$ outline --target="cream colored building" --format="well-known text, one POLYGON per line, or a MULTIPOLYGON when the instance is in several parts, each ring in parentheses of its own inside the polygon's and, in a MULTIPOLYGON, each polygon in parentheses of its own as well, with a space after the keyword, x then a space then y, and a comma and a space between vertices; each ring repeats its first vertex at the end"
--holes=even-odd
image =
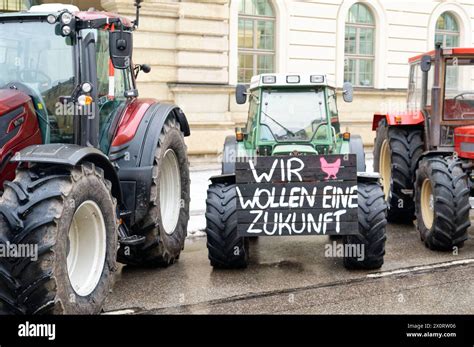
MULTIPOLYGON (((281 0, 145 0, 142 6, 140 27, 135 36, 135 62, 151 64, 152 73, 140 76, 140 95, 176 103, 183 108, 191 124, 192 134, 188 141, 189 152, 195 159, 213 160, 222 148, 225 136, 232 133, 234 128, 243 124, 246 118, 246 108, 235 104, 233 92, 237 83, 253 73, 274 71, 279 72, 315 71, 331 74, 340 88, 347 79, 356 85, 355 99, 352 104, 339 103, 342 126, 354 133, 360 133, 368 146, 374 141, 371 126, 372 114, 376 111, 398 110, 404 107, 408 71, 407 58, 434 48, 435 41, 442 41, 445 46, 472 46, 474 25, 474 0, 333 0, 311 1, 281 0)), ((93 7, 134 17, 133 0, 115 0, 85 1, 73 1, 82 9, 93 7)))

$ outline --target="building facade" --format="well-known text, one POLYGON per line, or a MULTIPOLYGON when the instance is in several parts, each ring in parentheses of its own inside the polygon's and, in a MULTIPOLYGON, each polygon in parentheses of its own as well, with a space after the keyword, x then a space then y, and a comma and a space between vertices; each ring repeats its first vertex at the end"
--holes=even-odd
MULTIPOLYGON (((340 98, 339 107, 342 129, 361 134, 366 144, 371 146, 374 135, 371 129, 372 113, 379 111, 396 111, 404 108, 408 81, 408 58, 434 48, 435 41, 442 42, 444 46, 473 46, 474 2, 470 0, 332 0, 310 1, 282 0, 145 0, 142 6, 140 27, 134 38, 134 62, 151 64, 152 72, 139 76, 141 96, 153 97, 180 105, 190 120, 192 134, 188 141, 189 152, 194 160, 213 160, 221 152, 225 136, 232 134, 236 126, 242 126, 246 118, 246 107, 236 105, 234 98, 235 84, 247 82, 252 74, 264 72, 321 72, 330 75, 340 88, 344 81, 351 81, 356 88, 353 104, 344 104, 340 98)), ((134 17, 133 0, 103 0, 89 1, 73 1, 82 9, 93 7, 134 17)), ((26 2, 6 0, 11 6, 26 2)))

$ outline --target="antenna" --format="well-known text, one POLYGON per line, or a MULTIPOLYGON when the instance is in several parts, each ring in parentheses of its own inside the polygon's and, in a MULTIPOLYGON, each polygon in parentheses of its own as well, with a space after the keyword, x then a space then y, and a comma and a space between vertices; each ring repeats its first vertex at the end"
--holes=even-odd
POLYGON ((133 22, 134 28, 138 28, 139 24, 139 17, 141 5, 141 2, 144 0, 135 0, 134 6, 136 7, 136 18, 133 22))

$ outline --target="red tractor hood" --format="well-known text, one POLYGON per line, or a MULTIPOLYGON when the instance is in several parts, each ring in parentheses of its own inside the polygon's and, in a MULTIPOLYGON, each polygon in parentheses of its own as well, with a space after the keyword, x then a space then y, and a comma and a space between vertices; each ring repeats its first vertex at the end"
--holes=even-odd
POLYGON ((10 89, 0 89, 0 116, 2 116, 10 111, 11 111, 30 101, 30 97, 27 95, 19 91, 10 89))
POLYGON ((463 126, 455 128, 454 132, 454 136, 455 150, 459 156, 463 158, 474 159, 474 126, 463 126))
POLYGON ((21 91, 9 89, 0 89, 0 190, 3 190, 3 182, 6 180, 12 180, 15 176, 16 163, 9 163, 10 158, 17 152, 30 145, 36 144, 40 144, 42 140, 41 134, 32 99, 27 95, 21 91))

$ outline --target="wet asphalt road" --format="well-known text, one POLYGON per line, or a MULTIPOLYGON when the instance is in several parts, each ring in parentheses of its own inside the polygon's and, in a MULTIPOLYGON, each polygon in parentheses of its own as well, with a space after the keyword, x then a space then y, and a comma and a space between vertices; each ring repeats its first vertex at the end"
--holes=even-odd
POLYGON ((128 313, 177 314, 186 313, 204 314, 208 313, 229 314, 241 313, 256 314, 261 313, 318 314, 396 313, 422 314, 426 313, 441 314, 474 314, 474 228, 470 228, 470 238, 457 255, 431 251, 422 244, 414 226, 389 225, 385 263, 379 271, 348 271, 343 267, 341 259, 325 257, 324 246, 329 240, 327 236, 303 237, 261 238, 250 244, 250 266, 244 270, 213 270, 208 263, 205 238, 189 239, 178 263, 166 269, 141 269, 124 267, 119 275, 113 291, 107 300, 105 311, 128 313))

